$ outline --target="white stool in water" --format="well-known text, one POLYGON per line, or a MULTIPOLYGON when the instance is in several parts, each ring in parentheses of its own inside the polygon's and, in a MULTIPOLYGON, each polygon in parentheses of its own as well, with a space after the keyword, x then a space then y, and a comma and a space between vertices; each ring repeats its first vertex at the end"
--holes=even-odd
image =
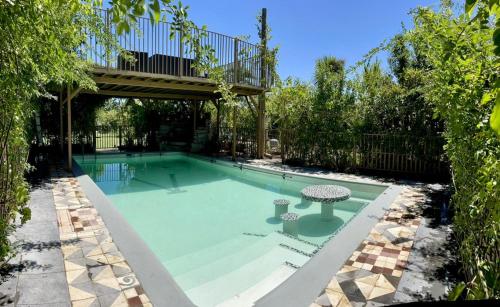
POLYGON ((298 214, 289 212, 290 213, 285 213, 281 215, 281 219, 283 220, 283 232, 290 235, 297 237, 298 235, 298 222, 299 216, 298 214))
POLYGON ((273 203, 275 207, 275 217, 276 219, 280 219, 281 215, 288 212, 288 206, 290 203, 290 201, 286 199, 277 199, 273 201, 273 203))

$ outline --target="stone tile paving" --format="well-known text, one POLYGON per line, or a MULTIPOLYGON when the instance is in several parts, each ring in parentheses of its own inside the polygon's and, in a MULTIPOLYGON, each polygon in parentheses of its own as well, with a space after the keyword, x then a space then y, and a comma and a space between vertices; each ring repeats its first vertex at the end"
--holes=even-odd
POLYGON ((70 299, 73 306, 152 306, 147 296, 129 265, 115 244, 97 211, 86 197, 79 184, 77 179, 60 167, 56 167, 51 170, 52 190, 57 216, 59 235, 61 242, 61 249, 64 259, 64 272, 68 286, 70 299))
POLYGON ((70 306, 70 297, 65 274, 63 257, 56 220, 56 216, 50 184, 46 182, 40 182, 30 192, 29 206, 32 212, 32 219, 18 228, 10 238, 17 251, 17 255, 4 266, 1 273, 0 292, 5 296, 0 301, 1 305, 34 306, 70 306))
MULTIPOLYGON (((350 306, 383 305, 420 300, 430 300, 443 299, 451 284, 439 274, 451 275, 446 266, 453 256, 446 250, 445 243, 449 239, 450 229, 445 225, 437 226, 430 226, 430 219, 423 217, 424 202, 428 201, 426 194, 429 190, 439 190, 443 187, 438 185, 432 187, 421 184, 405 182, 403 191, 393 203, 380 221, 370 232, 367 238, 359 246, 309 307, 330 306, 350 306)), ((280 160, 251 160, 246 162, 257 166, 280 171, 288 171, 329 178, 333 179, 362 181, 372 183, 383 183, 373 178, 349 174, 335 173, 318 168, 282 166, 280 160)))
POLYGON ((330 281, 326 288, 318 297, 311 307, 326 306, 363 306, 367 304, 392 304, 398 285, 404 270, 407 265, 414 238, 421 219, 417 213, 419 204, 424 196, 414 188, 405 188, 391 206, 382 219, 371 231, 368 236, 353 253, 340 270, 330 281))

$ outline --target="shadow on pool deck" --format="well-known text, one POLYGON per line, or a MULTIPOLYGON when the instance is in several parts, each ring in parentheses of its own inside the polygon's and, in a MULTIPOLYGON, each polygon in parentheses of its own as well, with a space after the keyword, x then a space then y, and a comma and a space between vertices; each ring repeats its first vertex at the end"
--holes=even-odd
POLYGON ((447 294, 456 282, 461 279, 457 256, 456 245, 451 227, 452 212, 448 210, 449 198, 450 196, 445 187, 441 187, 436 185, 428 185, 423 188, 427 198, 421 207, 422 211, 419 213, 423 219, 415 239, 413 250, 408 261, 408 265, 401 281, 394 299, 396 302, 429 301, 446 299, 447 294))
POLYGON ((0 272, 0 291, 12 299, 13 303, 8 305, 26 306, 31 305, 44 306, 70 306, 69 292, 64 269, 64 264, 57 224, 57 219, 51 190, 48 179, 48 164, 44 163, 38 165, 36 170, 28 176, 30 187, 30 197, 29 206, 32 212, 32 219, 25 224, 17 226, 10 238, 17 254, 5 264, 0 272))

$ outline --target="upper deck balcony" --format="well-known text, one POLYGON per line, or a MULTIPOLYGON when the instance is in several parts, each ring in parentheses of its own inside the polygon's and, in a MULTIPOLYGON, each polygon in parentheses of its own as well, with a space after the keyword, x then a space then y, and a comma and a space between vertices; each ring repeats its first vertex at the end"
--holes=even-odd
MULTIPOLYGON (((127 33, 118 34, 116 27, 111 21, 111 12, 104 10, 100 10, 106 29, 116 40, 120 47, 128 53, 129 57, 123 55, 116 50, 106 53, 107 48, 94 37, 89 37, 87 44, 92 47, 82 55, 94 64, 92 72, 95 81, 99 89, 99 94, 123 97, 145 97, 165 99, 183 99, 204 100, 218 97, 214 92, 216 85, 210 78, 209 71, 199 71, 195 66, 196 55, 192 44, 183 40, 181 36, 186 34, 172 28, 171 24, 167 22, 161 22, 154 24, 147 18, 138 18, 135 26, 127 33)), ((196 28, 188 29, 192 35, 198 35, 203 32, 199 42, 201 46, 207 46, 212 49, 217 60, 211 66, 222 68, 225 80, 233 85, 233 90, 240 95, 258 95, 267 89, 270 80, 268 70, 262 69, 261 52, 260 47, 240 39, 217 33, 196 28), (264 76, 266 82, 261 82, 264 76)))

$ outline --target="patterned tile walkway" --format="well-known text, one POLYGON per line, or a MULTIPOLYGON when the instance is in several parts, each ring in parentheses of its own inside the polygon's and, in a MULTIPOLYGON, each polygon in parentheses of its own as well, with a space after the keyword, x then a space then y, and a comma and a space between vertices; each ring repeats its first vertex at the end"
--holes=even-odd
POLYGON ((363 241, 337 274, 331 280, 323 291, 311 305, 311 307, 328 306, 350 306, 383 305, 392 303, 404 270, 407 265, 414 238, 421 221, 418 204, 424 201, 424 195, 416 188, 406 187, 394 202, 381 220, 371 231, 367 239, 363 241))
POLYGON ((79 185, 78 180, 60 167, 51 169, 52 189, 57 214, 58 224, 64 260, 64 264, 71 302, 73 306, 152 306, 137 278, 116 246, 97 211, 86 197, 79 185))

